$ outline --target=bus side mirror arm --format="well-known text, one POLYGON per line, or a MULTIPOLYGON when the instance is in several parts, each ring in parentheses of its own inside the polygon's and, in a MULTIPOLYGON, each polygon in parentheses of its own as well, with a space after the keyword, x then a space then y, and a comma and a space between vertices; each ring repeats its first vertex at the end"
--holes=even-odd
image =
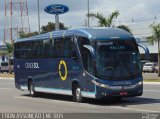
POLYGON ((146 46, 139 44, 137 45, 142 48, 145 52, 145 57, 148 61, 149 57, 149 50, 146 46))
POLYGON ((95 51, 93 47, 89 45, 83 45, 83 47, 87 49, 91 54, 91 56, 93 60, 92 59, 93 68, 94 70, 93 69, 93 74, 97 73, 96 72, 96 68, 95 55, 95 51))
POLYGON ((95 51, 93 47, 89 45, 83 45, 83 47, 89 50, 93 57, 94 55, 95 57, 95 51))

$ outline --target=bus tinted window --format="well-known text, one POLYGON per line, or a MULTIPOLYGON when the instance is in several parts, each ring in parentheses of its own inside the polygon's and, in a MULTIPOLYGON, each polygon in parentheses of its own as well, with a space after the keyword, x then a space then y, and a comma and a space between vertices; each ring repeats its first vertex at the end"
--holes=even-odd
POLYGON ((57 58, 62 58, 63 57, 64 45, 64 39, 55 39, 54 42, 55 43, 54 46, 54 57, 57 58))
POLYGON ((69 37, 65 38, 63 38, 51 39, 53 40, 49 39, 40 40, 29 42, 16 43, 15 46, 15 58, 22 59, 29 59, 46 58, 71 58, 72 51, 75 49, 74 45, 73 38, 69 37))
POLYGON ((34 41, 33 44, 33 58, 42 58, 43 56, 43 41, 34 41))
POLYGON ((33 58, 33 51, 32 53, 33 49, 32 42, 29 42, 22 45, 24 45, 23 49, 24 47, 24 58, 30 58, 28 59, 33 58))
POLYGON ((54 57, 57 58, 70 58, 73 50, 74 50, 74 47, 73 38, 68 38, 70 37, 66 38, 56 39, 54 41, 54 57))
POLYGON ((43 57, 46 58, 50 58, 51 56, 51 40, 49 39, 47 40, 43 40, 43 57))

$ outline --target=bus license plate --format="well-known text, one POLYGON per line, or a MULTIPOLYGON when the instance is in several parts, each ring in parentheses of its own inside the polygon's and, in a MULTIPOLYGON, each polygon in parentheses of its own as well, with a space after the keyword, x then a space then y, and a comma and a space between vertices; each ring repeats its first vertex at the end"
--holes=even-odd
POLYGON ((120 95, 127 95, 129 93, 125 92, 120 92, 120 95))

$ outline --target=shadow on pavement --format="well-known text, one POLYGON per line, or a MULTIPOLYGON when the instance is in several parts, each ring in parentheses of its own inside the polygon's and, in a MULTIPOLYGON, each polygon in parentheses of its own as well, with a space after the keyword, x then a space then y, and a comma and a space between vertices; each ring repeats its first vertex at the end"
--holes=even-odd
MULTIPOLYGON (((121 100, 117 100, 109 99, 109 98, 104 100, 103 98, 103 100, 89 99, 85 99, 84 103, 95 105, 104 106, 108 106, 106 105, 111 106, 116 105, 125 107, 129 105, 136 105, 151 104, 160 103, 160 99, 147 98, 141 97, 126 97, 128 98, 124 98, 121 100)), ((59 95, 55 94, 39 93, 38 94, 36 97, 33 98, 40 98, 44 99, 61 101, 72 102, 72 96, 59 95)), ((22 95, 20 96, 25 96, 30 97, 30 95, 28 94, 24 94, 26 95, 22 95)))

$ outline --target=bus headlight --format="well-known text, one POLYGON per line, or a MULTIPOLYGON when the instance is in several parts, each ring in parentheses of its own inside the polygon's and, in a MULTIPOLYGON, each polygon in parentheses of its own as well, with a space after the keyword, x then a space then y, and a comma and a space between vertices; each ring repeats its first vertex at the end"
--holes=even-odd
POLYGON ((142 85, 143 84, 142 80, 140 83, 139 81, 137 85, 142 85))
POLYGON ((93 83, 98 86, 104 88, 108 88, 110 86, 103 84, 102 84, 98 82, 97 82, 94 80, 92 80, 93 83))

